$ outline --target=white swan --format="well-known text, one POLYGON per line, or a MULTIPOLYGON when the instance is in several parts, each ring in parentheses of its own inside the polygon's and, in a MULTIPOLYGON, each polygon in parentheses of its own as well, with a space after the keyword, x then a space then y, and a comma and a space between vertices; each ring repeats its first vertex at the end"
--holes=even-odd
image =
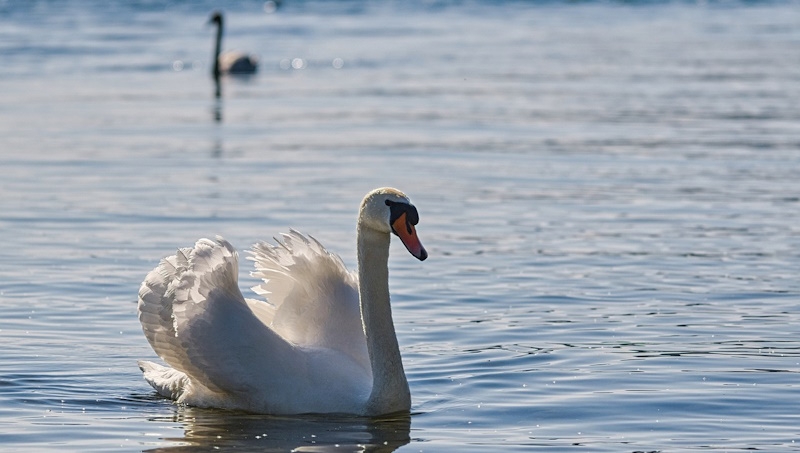
POLYGON ((221 46, 223 31, 223 16, 221 12, 215 11, 208 22, 216 24, 217 28, 215 47, 213 58, 214 66, 213 66, 212 74, 216 80, 223 74, 253 74, 257 72, 258 58, 252 55, 237 51, 231 51, 221 52, 221 46))
POLYGON ((317 241, 292 230, 276 245, 258 242, 250 253, 256 269, 252 274, 264 280, 252 290, 268 297, 267 301, 244 299, 238 287, 238 260, 236 250, 222 238, 199 240, 193 248, 185 248, 165 259, 147 275, 139 290, 138 314, 144 333, 154 350, 171 368, 140 360, 144 377, 159 394, 190 405, 236 409, 268 414, 344 413, 370 416, 410 410, 410 394, 393 325, 388 287, 388 257, 391 232, 398 236, 412 255, 423 261, 428 255, 416 235, 417 210, 403 193, 393 188, 381 188, 368 193, 361 204, 357 225, 358 276, 348 271, 339 257, 326 251, 317 241))

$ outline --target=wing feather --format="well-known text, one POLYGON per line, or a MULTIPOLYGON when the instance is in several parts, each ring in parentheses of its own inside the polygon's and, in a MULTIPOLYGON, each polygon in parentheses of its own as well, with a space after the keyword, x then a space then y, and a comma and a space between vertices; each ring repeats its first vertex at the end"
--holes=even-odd
MULTIPOLYGON (((193 342, 198 335, 197 330, 207 316, 206 307, 210 300, 218 301, 223 300, 225 304, 237 304, 246 310, 240 314, 247 317, 246 304, 238 288, 238 255, 230 243, 218 236, 215 241, 204 239, 198 240, 194 247, 179 249, 176 254, 163 259, 155 269, 149 273, 140 287, 138 308, 140 321, 145 335, 156 353, 170 366, 192 377, 192 382, 215 393, 224 390, 209 372, 219 368, 213 361, 219 358, 199 348, 193 342)), ((211 330, 201 335, 204 337, 218 335, 211 330)))
POLYGON ((267 302, 247 300, 251 307, 274 331, 292 343, 303 347, 323 347, 343 351, 369 370, 369 363, 359 307, 358 284, 356 275, 348 271, 338 255, 329 252, 314 238, 305 236, 295 230, 291 230, 273 244, 262 242, 255 244, 248 258, 254 262, 255 270, 250 274, 264 281, 252 288, 255 293, 265 297, 267 302))
MULTIPOLYGON (((161 394, 182 392, 179 400, 203 405, 210 401, 242 408, 251 403, 249 395, 291 394, 290 389, 314 389, 319 387, 311 381, 316 375, 308 370, 311 359, 346 354, 365 371, 351 373, 342 379, 343 385, 356 385, 359 389, 372 379, 358 303, 358 286, 356 276, 347 270, 339 257, 326 251, 317 241, 292 230, 275 245, 263 243, 256 244, 250 258, 255 262, 256 270, 253 275, 262 278, 264 282, 254 288, 257 293, 268 297, 267 301, 245 300, 238 287, 238 253, 224 238, 198 240, 193 248, 184 248, 164 259, 147 275, 139 290, 139 318, 146 337, 157 354, 181 375, 155 368, 146 370, 146 377, 161 394), (233 395, 244 395, 238 403, 233 395)), ((324 360, 314 366, 329 366, 341 362, 324 360)))

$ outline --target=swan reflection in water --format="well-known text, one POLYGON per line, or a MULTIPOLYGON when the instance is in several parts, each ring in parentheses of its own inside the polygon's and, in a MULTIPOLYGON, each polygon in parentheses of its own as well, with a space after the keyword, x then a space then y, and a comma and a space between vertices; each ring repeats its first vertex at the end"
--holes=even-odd
POLYGON ((411 418, 407 412, 376 418, 341 416, 308 416, 278 417, 250 414, 242 412, 196 408, 188 406, 177 406, 174 417, 150 419, 155 422, 175 422, 183 424, 184 437, 163 438, 164 441, 174 442, 180 445, 160 447, 144 451, 178 453, 212 450, 227 451, 289 452, 372 452, 389 453, 410 442, 410 430, 411 418))

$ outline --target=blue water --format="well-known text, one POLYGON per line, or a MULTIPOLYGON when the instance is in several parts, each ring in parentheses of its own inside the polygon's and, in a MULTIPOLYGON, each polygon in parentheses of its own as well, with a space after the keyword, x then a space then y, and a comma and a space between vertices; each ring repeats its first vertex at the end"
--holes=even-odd
MULTIPOLYGON (((0 444, 10 451, 425 451, 800 451, 800 278, 800 10, 794 2, 354 2, 285 1, 275 14, 265 11, 263 2, 228 2, 226 45, 260 55, 261 71, 250 79, 223 79, 221 99, 215 99, 209 64, 213 30, 204 25, 216 2, 0 2, 0 233, 0 444), (421 213, 418 231, 431 257, 421 264, 394 243, 390 265, 395 323, 413 398, 412 415, 389 420, 325 417, 274 417, 177 406, 157 396, 142 379, 135 360, 156 358, 139 329, 135 303, 138 284, 161 257, 204 236, 222 234, 241 250, 292 227, 312 235, 355 267, 355 211, 364 192, 388 184, 409 193, 421 213)), ((243 262, 242 287, 254 284, 243 262)))

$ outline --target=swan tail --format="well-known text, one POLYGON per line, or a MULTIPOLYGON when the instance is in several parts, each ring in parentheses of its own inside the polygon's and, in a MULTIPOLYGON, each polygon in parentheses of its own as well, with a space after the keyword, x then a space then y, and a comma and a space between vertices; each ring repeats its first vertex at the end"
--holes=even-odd
POLYGON ((178 400, 187 388, 190 382, 186 374, 172 368, 162 366, 149 361, 138 361, 139 367, 143 373, 144 379, 156 390, 159 395, 174 400, 178 400))

